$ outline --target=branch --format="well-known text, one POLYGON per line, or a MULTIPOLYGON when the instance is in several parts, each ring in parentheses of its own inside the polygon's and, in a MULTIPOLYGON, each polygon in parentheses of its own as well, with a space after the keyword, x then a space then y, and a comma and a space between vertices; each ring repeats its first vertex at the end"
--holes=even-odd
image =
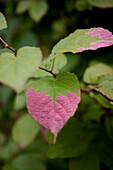
POLYGON ((95 89, 87 88, 81 88, 81 92, 86 93, 91 93, 89 92, 93 91, 97 93, 99 93, 103 96, 109 101, 113 102, 113 99, 112 99, 108 97, 102 93, 95 89))
POLYGON ((0 36, 0 41, 4 44, 6 48, 10 49, 11 51, 15 53, 16 56, 17 52, 10 47, 9 46, 0 36))

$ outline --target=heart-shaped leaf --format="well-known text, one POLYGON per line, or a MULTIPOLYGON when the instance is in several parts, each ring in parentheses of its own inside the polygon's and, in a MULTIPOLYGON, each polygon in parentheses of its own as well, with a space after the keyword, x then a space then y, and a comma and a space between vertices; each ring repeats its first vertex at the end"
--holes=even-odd
POLYGON ((50 130, 54 135, 54 142, 55 144, 57 134, 64 125, 69 118, 74 114, 77 108, 77 106, 80 101, 80 89, 77 78, 74 74, 66 72, 62 72, 64 73, 60 73, 55 77, 57 78, 51 77, 45 77, 39 80, 34 80, 30 82, 27 86, 29 87, 26 94, 27 98, 26 100, 27 106, 29 112, 34 118, 36 120, 42 125, 46 128, 50 130))
POLYGON ((0 30, 5 29, 3 28, 7 28, 7 23, 5 18, 3 14, 0 12, 0 30))
POLYGON ((85 70, 83 78, 84 82, 88 83, 95 84, 98 78, 99 77, 103 75, 112 75, 113 73, 113 69, 109 66, 105 64, 101 63, 99 63, 94 65, 90 67, 89 67, 85 70))
POLYGON ((107 30, 100 27, 98 28, 85 29, 77 30, 73 33, 72 33, 67 37, 63 39, 54 46, 52 52, 51 57, 53 58, 57 56, 60 53, 70 52, 75 53, 81 52, 87 50, 95 50, 102 47, 106 47, 112 45, 113 43, 113 36, 111 32, 107 30))
POLYGON ((35 47, 27 47, 27 46, 19 49, 17 53, 17 57, 14 56, 14 54, 6 52, 1 54, 0 59, 0 82, 1 82, 9 86, 15 90, 16 92, 20 93, 23 89, 24 85, 28 79, 33 73, 33 72, 37 71, 38 68, 40 64, 42 57, 42 55, 40 49, 35 47))

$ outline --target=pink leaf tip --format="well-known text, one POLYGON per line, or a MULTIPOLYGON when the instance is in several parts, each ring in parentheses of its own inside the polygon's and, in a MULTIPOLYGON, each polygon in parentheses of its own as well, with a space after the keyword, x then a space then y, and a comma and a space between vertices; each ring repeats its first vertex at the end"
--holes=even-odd
POLYGON ((78 49, 79 51, 90 50, 95 50, 102 47, 107 47, 113 45, 113 36, 111 32, 106 29, 100 27, 98 28, 92 29, 88 32, 84 33, 86 34, 90 34, 92 37, 99 38, 99 40, 92 42, 89 44, 91 46, 87 47, 79 47, 78 49))

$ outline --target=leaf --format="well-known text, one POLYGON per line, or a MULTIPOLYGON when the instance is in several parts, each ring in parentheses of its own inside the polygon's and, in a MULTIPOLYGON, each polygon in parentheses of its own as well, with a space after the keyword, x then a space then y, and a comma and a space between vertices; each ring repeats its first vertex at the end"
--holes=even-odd
POLYGON ((17 142, 19 147, 21 148, 26 146, 30 144, 35 138, 39 132, 39 128, 40 129, 37 122, 28 114, 26 115, 25 115, 17 120, 12 129, 12 135, 13 139, 17 142))
POLYGON ((0 30, 7 28, 7 22, 3 14, 0 12, 0 30))
POLYGON ((17 169, 10 165, 5 164, 7 165, 3 166, 2 170, 17 170, 17 169))
POLYGON ((48 5, 46 1, 38 1, 34 3, 29 10, 29 14, 32 19, 37 22, 39 22, 47 12, 48 10, 48 5))
POLYGON ((6 48, 2 48, 4 49, 0 49, 0 55, 5 52, 8 52, 13 54, 15 53, 10 50, 11 49, 6 48))
MULTIPOLYGON (((55 62, 53 72, 53 73, 57 74, 55 73, 59 73, 60 70, 66 65, 67 61, 66 56, 63 54, 59 55, 55 60, 55 62)), ((37 71, 33 73, 31 77, 36 77, 34 78, 48 76, 53 76, 51 74, 43 70, 39 69, 37 71)), ((41 65, 42 68, 49 69, 50 70, 52 66, 53 60, 52 63, 50 57, 49 57, 43 61, 41 65)))
POLYGON ((36 139, 36 141, 35 139, 32 143, 21 150, 23 154, 24 153, 37 153, 45 157, 45 155, 47 151, 49 146, 48 146, 46 142, 45 144, 45 141, 43 139, 41 134, 39 132, 39 134, 36 139))
POLYGON ((100 170, 99 157, 96 152, 92 151, 94 152, 89 151, 89 152, 85 154, 82 156, 78 157, 75 159, 71 159, 69 163, 69 170, 76 170, 74 169, 79 170, 100 170))
POLYGON ((25 1, 20 1, 17 5, 16 9, 16 13, 20 14, 25 12, 35 3, 33 1, 27 0, 25 1))
POLYGON ((4 145, 0 146, 0 158, 5 159, 9 159, 15 155, 16 153, 17 155, 18 149, 18 148, 15 142, 11 139, 9 139, 9 141, 4 145))
POLYGON ((113 101, 113 69, 110 67, 104 64, 100 63, 101 64, 97 64, 86 69, 86 70, 84 74, 83 79, 86 83, 91 84, 89 87, 92 89, 93 89, 100 93, 109 100, 112 101, 113 101))
POLYGON ((88 0, 76 0, 75 3, 75 8, 79 11, 81 12, 87 10, 91 10, 92 9, 92 5, 88 3, 88 0))
POLYGON ((50 158, 70 158, 77 157, 85 153, 87 153, 86 152, 88 148, 88 142, 89 144, 88 138, 88 134, 86 130, 85 126, 81 120, 79 119, 77 115, 74 117, 70 118, 66 124, 63 128, 59 133, 55 145, 51 145, 47 153, 47 157, 50 158))
POLYGON ((17 168, 19 170, 46 170, 44 160, 39 154, 34 154, 30 153, 32 154, 26 154, 17 156, 12 162, 13 167, 17 168))
POLYGON ((30 76, 37 70, 38 70, 38 65, 39 67, 42 57, 42 55, 40 49, 35 47, 27 47, 27 46, 19 49, 17 53, 17 57, 13 56, 15 55, 7 52, 1 54, 0 59, 0 82, 7 85, 12 88, 18 93, 19 93, 23 90, 24 86, 24 85, 30 76))
POLYGON ((104 75, 112 75, 113 73, 113 69, 107 65, 102 63, 97 63, 99 64, 96 64, 92 66, 87 68, 84 73, 83 78, 84 82, 87 83, 95 84, 97 80, 98 77, 104 75))
POLYGON ((45 77, 39 80, 34 80, 30 82, 27 86, 28 87, 26 95, 27 97, 26 101, 28 110, 35 120, 36 120, 43 126, 51 131, 54 135, 54 142, 55 144, 57 134, 64 125, 68 119, 72 116, 76 110, 77 106, 80 101, 80 89, 77 78, 74 74, 66 72, 62 72, 64 73, 60 73, 56 76, 56 80, 54 77, 45 77))
POLYGON ((100 119, 104 113, 104 112, 100 106, 101 105, 98 105, 95 101, 95 104, 94 101, 90 102, 88 107, 86 112, 86 108, 85 110, 85 114, 83 116, 84 121, 97 121, 95 122, 100 121, 100 119))
POLYGON ((106 47, 112 45, 113 43, 113 36, 111 32, 107 30, 100 27, 99 28, 83 29, 79 30, 79 29, 72 33, 68 36, 60 41, 54 46, 51 54, 51 58, 57 57, 56 56, 60 53, 64 53, 69 52, 76 53, 81 52, 87 50, 95 50, 102 47, 106 47))
POLYGON ((15 110, 19 110, 25 108, 26 104, 26 99, 24 94, 22 92, 21 94, 17 94, 14 99, 13 108, 15 110))
POLYGON ((97 82, 97 86, 91 87, 94 89, 99 92, 109 100, 113 101, 113 75, 106 75, 99 77, 97 82))
POLYGON ((113 1, 111 0, 88 0, 89 3, 93 6, 101 8, 112 8, 113 6, 113 1))
POLYGON ((90 97, 91 97, 97 100, 97 101, 102 107, 107 108, 113 108, 112 106, 106 98, 99 93, 90 92, 90 97))

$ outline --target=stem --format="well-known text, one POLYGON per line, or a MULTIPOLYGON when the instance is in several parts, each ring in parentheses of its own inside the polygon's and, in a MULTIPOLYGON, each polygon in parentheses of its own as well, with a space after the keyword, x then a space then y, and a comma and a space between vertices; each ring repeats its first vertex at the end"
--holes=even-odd
POLYGON ((9 46, 0 36, 0 41, 4 44, 6 48, 10 49, 11 51, 15 53, 16 56, 17 52, 10 47, 9 46))
POLYGON ((53 75, 54 77, 55 79, 56 77, 56 75, 50 70, 44 69, 46 68, 39 67, 39 69, 43 70, 53 75))
POLYGON ((55 57, 53 60, 52 68, 51 69, 51 73, 53 71, 55 62, 55 57))

